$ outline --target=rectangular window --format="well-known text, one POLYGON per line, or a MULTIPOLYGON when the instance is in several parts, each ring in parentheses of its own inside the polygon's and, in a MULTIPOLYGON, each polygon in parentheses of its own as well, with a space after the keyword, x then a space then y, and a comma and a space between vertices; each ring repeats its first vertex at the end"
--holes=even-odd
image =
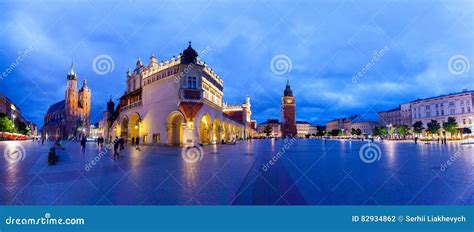
POLYGON ((188 82, 187 85, 188 88, 195 89, 197 88, 197 78, 195 77, 187 77, 188 82))

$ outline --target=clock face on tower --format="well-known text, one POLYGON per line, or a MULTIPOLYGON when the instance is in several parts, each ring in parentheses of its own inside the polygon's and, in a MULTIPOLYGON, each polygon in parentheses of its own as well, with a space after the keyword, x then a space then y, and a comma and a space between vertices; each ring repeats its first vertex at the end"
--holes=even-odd
POLYGON ((292 104, 293 103, 293 99, 286 99, 286 103, 288 104, 292 104))

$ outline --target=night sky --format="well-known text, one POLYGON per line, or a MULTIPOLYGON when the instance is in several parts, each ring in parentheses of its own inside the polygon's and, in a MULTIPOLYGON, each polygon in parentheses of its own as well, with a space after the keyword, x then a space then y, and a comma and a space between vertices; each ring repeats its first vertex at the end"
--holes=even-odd
POLYGON ((134 69, 138 56, 147 66, 151 53, 155 54, 159 61, 167 60, 183 51, 190 40, 197 51, 208 50, 203 59, 224 81, 224 100, 229 103, 242 103, 248 94, 251 98, 253 116, 258 122, 280 117, 280 100, 288 78, 296 98, 298 119, 321 124, 335 118, 358 114, 367 119, 377 119, 376 112, 393 108, 402 102, 474 88, 472 64, 474 60, 474 1, 352 1, 226 1, 222 0, 210 1, 44 1, 0 1, 0 70, 3 74, 0 80, 0 91, 18 105, 26 118, 42 127, 44 115, 50 105, 64 99, 66 75, 73 60, 79 79, 79 89, 85 77, 92 92, 92 107, 91 120, 94 124, 100 119, 110 96, 117 100, 125 90, 126 70, 134 69), (93 60, 102 54, 113 59, 113 69, 101 76, 93 70, 93 60), (458 73, 450 70, 450 59, 455 56, 463 58, 465 68, 458 73), (272 68, 274 57, 285 59, 272 68), (8 69, 13 63, 18 63, 13 69, 8 69), (369 69, 364 68, 368 63, 372 64, 369 69))

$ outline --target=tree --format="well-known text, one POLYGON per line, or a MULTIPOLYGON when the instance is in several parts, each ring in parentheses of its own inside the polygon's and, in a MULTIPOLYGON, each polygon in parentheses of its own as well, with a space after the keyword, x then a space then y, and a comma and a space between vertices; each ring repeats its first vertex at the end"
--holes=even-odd
POLYGON ((388 132, 387 128, 383 127, 379 128, 379 135, 382 137, 387 137, 385 136, 389 133, 388 132))
POLYGON ((448 121, 443 123, 443 129, 448 132, 450 133, 451 139, 453 135, 454 134, 458 131, 457 130, 458 125, 454 117, 448 117, 448 121))
POLYGON ((424 129, 422 121, 416 121, 413 125, 413 129, 414 133, 419 134, 421 134, 422 133, 424 129))
POLYGON ((353 136, 357 134, 357 130, 354 128, 352 128, 351 131, 351 135, 353 135, 353 136))
POLYGON ((437 120, 431 120, 431 122, 427 123, 427 127, 426 131, 431 134, 432 139, 433 137, 433 135, 436 134, 441 127, 439 123, 438 124, 437 120))
POLYGON ((16 133, 17 132, 11 119, 4 115, 0 117, 0 130, 1 132, 5 132, 16 133))
POLYGON ((379 128, 380 127, 375 126, 372 130, 372 135, 375 136, 380 136, 379 131, 380 133, 379 128))
POLYGON ((397 127, 397 130, 400 135, 404 138, 406 138, 406 137, 409 133, 410 132, 410 128, 406 125, 401 125, 397 127))
POLYGON ((271 126, 270 125, 266 125, 263 132, 265 133, 267 137, 271 135, 269 134, 271 134, 273 130, 271 126))
POLYGON ((469 128, 466 127, 462 129, 462 133, 465 134, 471 134, 472 132, 473 131, 469 128))
POLYGON ((325 127, 323 126, 317 125, 316 127, 317 131, 316 136, 322 136, 324 135, 325 127))
POLYGON ((17 132, 25 135, 29 135, 31 134, 31 130, 29 126, 25 123, 21 121, 17 121, 16 120, 15 125, 17 129, 17 132))
POLYGON ((341 130, 337 129, 333 129, 330 133, 331 136, 338 136, 340 132, 343 132, 341 130))
POLYGON ((357 128, 356 131, 356 135, 358 136, 362 135, 362 132, 360 128, 357 128))

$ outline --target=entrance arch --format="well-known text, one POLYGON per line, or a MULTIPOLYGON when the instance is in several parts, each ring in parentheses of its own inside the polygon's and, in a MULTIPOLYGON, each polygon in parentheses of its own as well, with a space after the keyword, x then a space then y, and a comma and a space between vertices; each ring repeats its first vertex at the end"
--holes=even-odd
POLYGON ((176 111, 171 113, 170 114, 167 119, 167 133, 168 145, 173 146, 178 146, 182 145, 183 139, 183 128, 182 126, 184 122, 184 117, 180 112, 176 111))
POLYGON ((200 123, 199 134, 200 143, 204 145, 206 145, 210 143, 211 127, 211 120, 209 115, 207 114, 205 114, 201 119, 200 123))
POLYGON ((134 113, 130 116, 128 132, 128 136, 123 138, 126 140, 128 139, 126 138, 137 138, 142 139, 140 138, 141 122, 141 118, 139 114, 138 113, 134 113))
POLYGON ((120 136, 126 140, 127 140, 128 136, 128 131, 129 121, 128 117, 124 116, 121 121, 120 126, 120 130, 117 130, 116 133, 117 136, 120 136))

